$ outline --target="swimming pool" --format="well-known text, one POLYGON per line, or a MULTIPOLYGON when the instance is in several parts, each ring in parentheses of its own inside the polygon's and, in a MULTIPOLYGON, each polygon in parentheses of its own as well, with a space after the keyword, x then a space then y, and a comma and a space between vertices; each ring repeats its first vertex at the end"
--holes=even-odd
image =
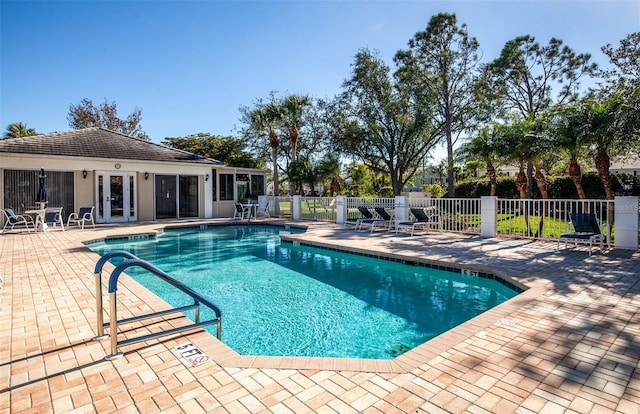
MULTIPOLYGON (((156 238, 141 240, 108 240, 88 246, 101 255, 113 250, 126 250, 153 264, 213 301, 223 312, 223 342, 241 355, 347 357, 358 358, 390 359, 515 296, 517 292, 494 280, 332 251, 280 242, 281 228, 270 226, 238 226, 167 229, 156 238)), ((147 288, 174 306, 186 304, 186 298, 158 279, 139 269, 129 268, 127 273, 147 288)))

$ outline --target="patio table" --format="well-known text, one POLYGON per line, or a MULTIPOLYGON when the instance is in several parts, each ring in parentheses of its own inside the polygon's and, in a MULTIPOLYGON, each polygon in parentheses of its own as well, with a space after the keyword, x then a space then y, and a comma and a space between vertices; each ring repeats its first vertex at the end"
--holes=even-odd
POLYGON ((249 215, 248 219, 255 218, 257 217, 257 213, 258 203, 244 203, 242 204, 243 208, 249 208, 249 215))
POLYGON ((38 232, 38 227, 41 227, 43 232, 46 231, 47 227, 46 223, 44 221, 46 209, 31 209, 29 210, 24 211, 24 214, 28 214, 34 216, 33 218, 34 224, 34 230, 38 232))

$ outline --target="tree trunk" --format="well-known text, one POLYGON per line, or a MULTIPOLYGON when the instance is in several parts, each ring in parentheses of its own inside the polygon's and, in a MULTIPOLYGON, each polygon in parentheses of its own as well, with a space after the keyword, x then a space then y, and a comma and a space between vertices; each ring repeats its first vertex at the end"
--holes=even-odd
POLYGON ((447 159, 448 157, 447 164, 447 173, 448 193, 448 197, 451 198, 455 197, 455 186, 454 169, 453 148, 451 142, 450 133, 449 131, 447 138, 447 148, 448 154, 447 159))
MULTIPOLYGON (((548 187, 547 180, 545 175, 541 169, 536 167, 535 179, 543 200, 548 200, 548 187)), ((542 235, 544 224, 545 218, 548 212, 548 203, 545 201, 543 201, 542 210, 543 211, 539 212, 540 216, 537 233, 533 236, 538 237, 542 235)))
POLYGON ((527 182, 526 193, 526 197, 524 198, 531 199, 532 197, 532 186, 534 177, 533 170, 533 163, 530 161, 527 162, 526 171, 527 182))
POLYGON ((487 174, 489 178, 490 182, 490 196, 494 196, 496 195, 497 187, 497 175, 495 169, 495 168, 491 162, 492 161, 487 161, 486 168, 487 174))
POLYGON ((299 140, 299 132, 296 124, 295 123, 291 126, 290 131, 290 137, 292 148, 291 160, 294 161, 297 159, 297 148, 299 140))
POLYGON ((274 196, 279 196, 279 179, 278 174, 277 153, 277 147, 272 147, 272 153, 273 171, 274 196))
POLYGON ((402 188, 402 175, 403 175, 398 166, 393 167, 389 166, 390 167, 391 175, 391 184, 394 195, 395 196, 397 196, 401 194, 402 188))
POLYGON ((584 190, 581 184, 582 178, 581 168, 579 164, 575 160, 571 160, 568 167, 568 174, 575 186, 579 197, 582 200, 586 199, 586 194, 585 196, 584 190))
MULTIPOLYGON (((527 176, 523 170, 520 170, 516 178, 516 186, 519 192, 521 199, 523 200, 527 198, 528 179, 527 176)), ((521 204, 521 211, 524 215, 525 223, 527 231, 527 235, 533 235, 530 227, 528 206, 522 201, 521 204)))
MULTIPOLYGON (((608 154, 604 151, 598 151, 595 158, 595 165, 605 189, 606 199, 613 200, 613 196, 611 187, 610 170, 609 172, 610 164, 610 159, 608 154)), ((610 241, 614 218, 614 209, 613 202, 610 202, 608 207, 607 240, 610 241)))
POLYGON ((548 185, 546 177, 542 170, 538 168, 536 168, 535 173, 535 177, 536 183, 543 199, 548 199, 548 185))
POLYGON ((278 166, 277 161, 279 142, 278 137, 274 129, 271 127, 269 134, 269 142, 272 149, 273 174, 274 192, 274 196, 279 196, 279 187, 278 166))
POLYGON ((595 166, 597 170, 605 189, 606 198, 611 200, 613 198, 611 186, 610 171, 609 173, 610 164, 610 160, 609 155, 605 152, 599 150, 594 160, 595 162, 595 166))
POLYGON ((520 170, 517 175, 516 178, 516 186, 522 200, 526 198, 526 192, 528 185, 528 181, 527 176, 523 170, 520 170))

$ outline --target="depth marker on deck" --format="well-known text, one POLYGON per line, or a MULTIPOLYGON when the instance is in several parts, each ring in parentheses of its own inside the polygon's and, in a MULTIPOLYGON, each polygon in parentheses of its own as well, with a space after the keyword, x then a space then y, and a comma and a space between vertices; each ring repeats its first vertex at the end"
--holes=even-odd
POLYGON ((185 343, 180 345, 175 346, 174 349, 178 352, 180 357, 190 366, 195 367, 204 363, 210 361, 210 358, 202 351, 197 347, 190 342, 185 343))

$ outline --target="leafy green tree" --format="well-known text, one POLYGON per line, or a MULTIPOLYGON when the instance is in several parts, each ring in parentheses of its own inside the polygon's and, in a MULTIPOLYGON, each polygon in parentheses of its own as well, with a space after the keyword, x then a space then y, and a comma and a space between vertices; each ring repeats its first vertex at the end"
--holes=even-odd
POLYGON ((437 198, 441 198, 447 193, 445 189, 441 184, 437 183, 432 183, 434 184, 423 185, 422 187, 422 191, 424 192, 428 192, 432 197, 437 198))
MULTIPOLYGON (((533 121, 545 110, 553 106, 571 102, 577 98, 579 81, 583 76, 593 75, 598 68, 595 64, 589 63, 591 56, 587 54, 576 54, 567 46, 563 46, 561 40, 552 37, 547 46, 541 46, 532 36, 526 35, 508 41, 503 48, 499 57, 486 66, 488 75, 484 84, 486 96, 491 96, 497 104, 507 112, 516 111, 526 120, 533 121)), ((527 160, 528 180, 533 180, 533 160, 527 160)), ((535 178, 541 192, 545 194, 544 184, 547 180, 535 178)), ((532 127, 536 126, 536 122, 530 122, 532 127)), ((523 131, 527 135, 533 131, 523 131)))
POLYGON ((478 52, 479 45, 476 39, 469 36, 465 24, 458 26, 455 14, 441 13, 433 15, 425 31, 416 33, 413 39, 409 40, 409 49, 396 54, 395 59, 400 65, 398 73, 403 81, 415 83, 417 89, 423 91, 434 103, 438 121, 442 128, 447 150, 447 179, 450 197, 455 196, 454 179, 454 161, 453 148, 459 136, 472 128, 478 109, 478 101, 474 93, 476 84, 480 59, 478 52))
POLYGON ((329 187, 329 193, 332 198, 337 193, 341 193, 344 186, 343 183, 343 179, 341 173, 341 164, 339 155, 333 152, 329 152, 319 161, 318 166, 319 177, 325 182, 325 188, 329 187))
POLYGON ((117 114, 117 106, 115 102, 109 102, 105 99, 103 103, 96 107, 90 99, 85 98, 77 105, 70 104, 67 119, 71 128, 78 129, 93 127, 99 127, 131 136, 147 140, 150 138, 141 128, 142 112, 137 108, 124 119, 120 119, 117 114))
POLYGON ((301 195, 303 195, 303 188, 305 183, 309 183, 313 189, 313 183, 316 179, 314 169, 309 159, 304 156, 300 156, 295 160, 290 162, 286 171, 286 176, 290 183, 292 188, 297 189, 292 194, 296 192, 301 195))
POLYGON ((264 166, 259 160, 254 158, 248 151, 245 151, 245 142, 243 139, 230 136, 218 136, 205 133, 198 133, 183 137, 166 137, 162 142, 163 145, 182 150, 220 161, 224 164, 236 167, 251 168, 261 168, 264 166))
POLYGON ((28 128, 26 124, 21 122, 13 123, 8 125, 5 133, 3 138, 5 139, 23 137, 33 136, 37 135, 35 129, 28 128))
POLYGON ((363 49, 356 54, 351 78, 345 81, 341 98, 341 107, 336 118, 340 120, 332 137, 334 148, 364 162, 369 168, 389 175, 394 194, 399 195, 404 186, 416 172, 425 154, 437 144, 438 134, 434 129, 431 109, 426 103, 422 94, 418 94, 415 85, 394 81, 391 77, 389 68, 376 53, 363 49))
POLYGON ((347 167, 347 176, 351 179, 350 190, 350 196, 361 196, 367 193, 369 189, 372 189, 370 175, 371 175, 369 170, 365 164, 360 162, 354 162, 347 167))
POLYGON ((603 72, 603 76, 611 83, 632 88, 640 87, 640 32, 630 33, 625 39, 621 40, 619 46, 616 48, 609 44, 601 48, 604 54, 608 56, 613 68, 603 72))

